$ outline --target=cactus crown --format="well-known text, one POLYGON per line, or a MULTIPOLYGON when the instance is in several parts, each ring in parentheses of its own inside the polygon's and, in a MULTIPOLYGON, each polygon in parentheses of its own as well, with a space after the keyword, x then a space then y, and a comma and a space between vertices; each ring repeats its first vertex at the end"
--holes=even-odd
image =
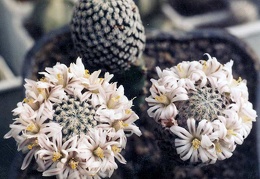
POLYGON ((180 123, 182 123, 188 119, 189 118, 193 118, 198 121, 205 119, 212 121, 216 120, 219 117, 217 116, 222 114, 222 110, 227 106, 225 101, 226 97, 225 96, 220 94, 217 90, 212 89, 211 87, 206 87, 206 86, 202 88, 198 88, 195 92, 194 90, 189 90, 188 93, 189 99, 185 101, 181 101, 177 106, 178 106, 179 112, 177 116, 176 115, 176 120, 180 123))
POLYGON ((93 106, 90 102, 86 101, 81 102, 78 98, 71 96, 66 100, 62 101, 62 103, 56 103, 54 106, 54 111, 53 120, 62 126, 63 142, 64 142, 69 139, 75 135, 80 135, 80 133, 87 133, 89 129, 94 127, 97 126, 97 122, 94 117, 96 112, 96 107, 93 106))

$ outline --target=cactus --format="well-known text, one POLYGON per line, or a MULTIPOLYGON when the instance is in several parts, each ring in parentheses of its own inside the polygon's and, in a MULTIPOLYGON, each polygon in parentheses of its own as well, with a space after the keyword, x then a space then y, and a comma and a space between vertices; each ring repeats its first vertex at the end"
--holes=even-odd
POLYGON ((132 102, 124 94, 124 90, 123 86, 117 87, 116 83, 109 82, 113 75, 106 73, 103 78, 99 77, 101 71, 97 71, 90 73, 85 67, 79 57, 75 63, 71 63, 69 67, 63 64, 58 63, 52 68, 46 68, 46 72, 39 72, 43 75, 42 79, 35 81, 27 79, 25 86, 26 90, 25 93, 26 97, 23 101, 18 103, 17 107, 13 110, 15 118, 13 124, 10 125, 11 130, 3 137, 8 138, 14 138, 17 143, 19 151, 23 151, 26 155, 21 166, 22 170, 26 169, 34 158, 38 165, 37 170, 41 172, 43 176, 56 176, 59 178, 91 178, 110 177, 118 166, 115 160, 125 165, 126 161, 120 152, 125 148, 127 142, 126 138, 135 133, 140 136, 141 132, 134 122, 139 118, 135 112, 131 110, 132 102))
MULTIPOLYGON (((219 160, 223 160, 231 157, 237 145, 241 145, 249 134, 252 128, 252 124, 256 121, 257 114, 253 107, 252 103, 248 101, 249 97, 246 81, 240 78, 236 80, 233 78, 232 71, 233 60, 223 65, 218 62, 216 58, 212 58, 208 55, 208 61, 203 60, 190 62, 184 61, 173 67, 162 70, 157 66, 157 71, 159 78, 158 80, 152 79, 152 86, 150 89, 151 95, 146 100, 149 106, 148 113, 150 117, 154 118, 156 122, 160 124, 162 128, 157 130, 159 136, 163 136, 160 146, 165 153, 171 153, 175 145, 177 153, 183 161, 194 164, 212 164, 219 160)), ((176 160, 174 157, 168 160, 176 160)))
POLYGON ((79 55, 90 68, 94 70, 98 69, 102 69, 111 73, 120 72, 129 69, 134 62, 141 56, 145 46, 145 39, 144 28, 141 21, 138 8, 132 0, 106 0, 102 1, 84 0, 80 0, 75 8, 70 26, 71 26, 72 36, 74 43, 79 55))

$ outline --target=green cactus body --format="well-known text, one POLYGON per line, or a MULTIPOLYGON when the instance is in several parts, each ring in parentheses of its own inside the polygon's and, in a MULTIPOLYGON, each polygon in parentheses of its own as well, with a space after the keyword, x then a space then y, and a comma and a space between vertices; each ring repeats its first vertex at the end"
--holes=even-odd
POLYGON ((82 102, 77 98, 70 96, 69 97, 69 98, 61 103, 60 104, 58 103, 54 105, 54 111, 53 120, 60 124, 63 128, 62 131, 64 138, 63 136, 63 141, 65 141, 72 137, 76 134, 80 136, 80 133, 87 133, 89 129, 94 127, 97 125, 97 121, 94 118, 96 112, 96 108, 88 102, 86 101, 82 102))

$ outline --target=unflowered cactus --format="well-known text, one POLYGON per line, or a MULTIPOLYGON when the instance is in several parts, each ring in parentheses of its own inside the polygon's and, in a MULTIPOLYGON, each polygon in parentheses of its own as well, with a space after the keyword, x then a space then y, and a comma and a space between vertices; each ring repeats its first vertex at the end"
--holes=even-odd
POLYGON ((145 39, 144 28, 142 24, 138 8, 132 0, 80 0, 75 8, 71 23, 72 37, 76 48, 79 54, 83 59, 86 64, 92 68, 104 69, 112 73, 123 71, 130 68, 133 63, 140 57, 144 49, 145 43, 145 39))
MULTIPOLYGON (((157 67, 157 73, 160 79, 151 79, 152 85, 150 89, 151 95, 145 99, 149 106, 148 112, 149 116, 155 119, 157 123, 161 124, 162 130, 166 130, 175 136, 174 144, 178 154, 183 161, 188 161, 192 163, 214 163, 218 160, 222 160, 231 157, 237 145, 241 145, 250 132, 252 127, 252 123, 256 120, 257 115, 251 104, 248 100, 249 95, 245 80, 240 79, 234 80, 232 73, 233 60, 223 65, 218 62, 216 58, 212 58, 208 55, 208 61, 203 60, 190 62, 186 61, 180 63, 176 66, 163 70, 157 67)), ((165 136, 165 140, 174 140, 173 138, 165 136)))
POLYGON ((132 102, 124 94, 124 90, 123 86, 117 87, 117 83, 111 83, 108 81, 114 76, 106 72, 103 78, 99 77, 101 71, 95 71, 91 74, 85 67, 79 57, 75 63, 71 63, 69 67, 63 64, 58 63, 52 68, 46 68, 46 72, 41 72, 43 78, 38 81, 26 79, 26 97, 13 111, 15 118, 13 124, 10 125, 11 130, 5 135, 5 139, 13 137, 17 141, 18 150, 26 154, 21 169, 27 168, 33 157, 38 165, 37 171, 43 172, 43 176, 56 176, 60 178, 91 178, 110 177, 118 166, 115 159, 119 162, 125 164, 126 161, 120 152, 126 147, 127 140, 126 138, 134 133, 140 137, 141 132, 134 122, 139 118, 134 111, 131 110, 132 102))

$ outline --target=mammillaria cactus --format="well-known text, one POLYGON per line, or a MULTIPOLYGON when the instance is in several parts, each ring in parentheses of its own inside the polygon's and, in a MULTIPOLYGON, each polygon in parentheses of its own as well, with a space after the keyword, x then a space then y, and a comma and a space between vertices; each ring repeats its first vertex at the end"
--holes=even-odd
POLYGON ((249 95, 245 80, 240 79, 234 80, 232 73, 233 60, 223 65, 218 62, 216 58, 212 58, 207 54, 209 60, 191 61, 192 62, 185 61, 180 63, 176 66, 162 70, 157 66, 158 80, 152 79, 152 85, 150 89, 151 95, 145 99, 149 106, 148 112, 149 116, 154 118, 163 128, 162 134, 166 131, 175 136, 175 141, 170 134, 170 137, 165 136, 165 141, 172 143, 175 147, 182 160, 195 164, 202 163, 206 164, 211 163, 231 157, 237 145, 241 145, 250 132, 252 127, 252 123, 256 120, 256 113, 248 99, 249 95))
POLYGON ((95 69, 98 67, 104 69, 113 73, 127 69, 140 57, 144 49, 145 40, 144 29, 140 18, 139 11, 133 0, 80 0, 75 8, 71 23, 72 37, 76 48, 79 54, 89 66, 95 69))
POLYGON ((17 117, 10 126, 11 130, 3 137, 8 138, 12 137, 16 140, 18 147, 18 151, 22 151, 26 154, 21 169, 26 169, 34 157, 38 166, 37 170, 43 172, 43 176, 56 176, 60 178, 93 178, 110 177, 118 166, 115 160, 125 165, 126 161, 120 152, 126 147, 126 138, 134 133, 140 136, 141 132, 134 122, 139 118, 132 109, 132 101, 125 96, 123 86, 117 87, 117 83, 110 83, 109 81, 113 76, 106 72, 103 78, 99 77, 101 70, 90 73, 85 67, 79 57, 75 63, 71 63, 69 67, 58 62, 53 68, 46 68, 46 72, 39 72, 44 76, 38 81, 26 79, 25 89, 26 97, 23 101, 18 103, 17 108, 13 109, 13 114, 17 117))

